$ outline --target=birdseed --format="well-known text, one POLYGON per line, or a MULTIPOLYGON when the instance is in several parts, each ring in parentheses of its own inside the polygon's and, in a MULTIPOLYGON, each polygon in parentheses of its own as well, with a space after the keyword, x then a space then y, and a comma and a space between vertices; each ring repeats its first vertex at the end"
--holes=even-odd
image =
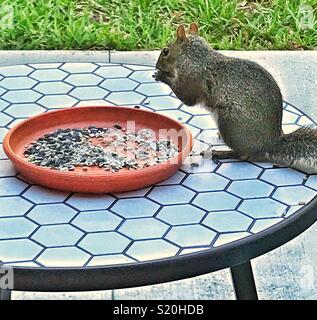
POLYGON ((123 169, 134 170, 151 166, 164 162, 178 154, 178 148, 173 142, 167 139, 156 139, 155 134, 149 129, 142 129, 137 132, 127 132, 120 124, 116 124, 112 127, 104 128, 92 126, 85 128, 71 128, 59 129, 53 132, 48 133, 36 140, 30 142, 30 144, 25 146, 24 155, 27 161, 39 166, 61 171, 73 171, 79 167, 83 171, 88 171, 88 167, 98 167, 107 171, 116 172, 123 169))

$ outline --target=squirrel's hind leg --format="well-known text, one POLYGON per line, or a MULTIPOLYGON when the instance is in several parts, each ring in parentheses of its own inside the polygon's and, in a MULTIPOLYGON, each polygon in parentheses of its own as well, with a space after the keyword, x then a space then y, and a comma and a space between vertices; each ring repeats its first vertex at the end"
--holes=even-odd
POLYGON ((232 150, 205 150, 200 153, 201 156, 203 156, 203 158, 212 160, 223 159, 239 159, 241 158, 237 153, 232 150))
POLYGON ((294 161, 289 167, 293 169, 298 170, 306 174, 317 174, 317 168, 316 161, 307 159, 299 159, 298 161, 294 161))

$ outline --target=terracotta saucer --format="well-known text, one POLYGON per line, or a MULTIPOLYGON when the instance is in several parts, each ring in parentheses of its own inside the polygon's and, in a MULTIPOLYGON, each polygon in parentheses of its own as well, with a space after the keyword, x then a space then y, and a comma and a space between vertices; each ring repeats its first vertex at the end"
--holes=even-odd
POLYGON ((189 130, 177 121, 161 114, 141 109, 122 107, 89 106, 63 109, 44 113, 28 119, 18 124, 7 133, 3 142, 4 151, 11 160, 19 173, 31 182, 51 188, 75 192, 104 193, 129 191, 155 184, 173 175, 179 168, 192 149, 193 139, 189 130), (134 121, 136 130, 147 128, 153 130, 157 136, 160 131, 160 139, 164 138, 164 132, 178 146, 179 154, 165 162, 149 167, 136 170, 129 170, 125 169, 118 172, 108 172, 97 167, 91 167, 85 172, 79 168, 74 171, 64 172, 38 166, 28 162, 23 154, 26 145, 42 136, 59 128, 80 128, 92 126, 105 127, 111 127, 116 124, 126 127, 129 121, 134 121))

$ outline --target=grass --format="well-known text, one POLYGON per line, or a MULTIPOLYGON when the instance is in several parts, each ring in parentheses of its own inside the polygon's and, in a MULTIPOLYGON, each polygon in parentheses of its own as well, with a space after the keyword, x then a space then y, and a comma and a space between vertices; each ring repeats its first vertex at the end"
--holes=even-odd
POLYGON ((110 49, 125 50, 158 49, 166 45, 169 38, 174 35, 176 26, 182 23, 187 24, 195 20, 200 24, 201 34, 217 49, 247 50, 270 49, 312 49, 317 48, 317 0, 267 0, 257 1, 231 0, 82 0, 0 0, 1 5, 13 5, 13 23, 11 28, 4 27, 0 19, 0 49, 110 49), (312 23, 307 29, 301 25, 303 15, 300 9, 302 5, 308 5, 314 10, 309 13, 312 23))

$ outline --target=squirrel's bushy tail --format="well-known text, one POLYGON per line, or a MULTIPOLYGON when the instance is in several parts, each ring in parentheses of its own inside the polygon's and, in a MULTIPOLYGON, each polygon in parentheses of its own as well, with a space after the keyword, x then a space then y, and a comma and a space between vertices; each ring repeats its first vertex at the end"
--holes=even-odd
POLYGON ((311 174, 317 173, 317 130, 311 127, 312 126, 308 126, 299 129, 291 133, 282 135, 281 138, 274 148, 273 152, 270 155, 271 161, 283 166, 288 166, 306 173, 311 174))

